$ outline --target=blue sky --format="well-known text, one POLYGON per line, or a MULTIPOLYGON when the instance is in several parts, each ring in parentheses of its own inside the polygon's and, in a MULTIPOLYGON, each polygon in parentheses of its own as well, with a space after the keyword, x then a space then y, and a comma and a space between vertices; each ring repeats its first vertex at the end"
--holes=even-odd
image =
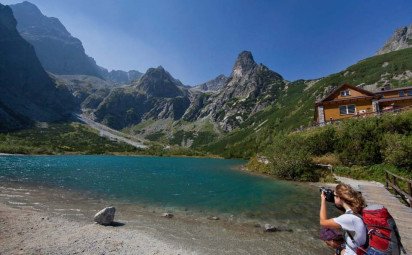
MULTIPOLYGON (((285 1, 221 0, 194 1, 183 0, 30 0, 47 16, 59 18, 71 34, 82 41, 87 54, 95 58, 98 64, 109 69, 129 70, 134 68, 144 73, 147 68, 162 65, 176 78, 189 85, 197 84, 213 78, 220 74, 229 75, 237 55, 244 49, 252 52, 256 62, 264 64, 289 80, 318 78, 340 71, 362 59, 373 55, 393 33, 395 29, 412 23, 412 0, 291 0, 285 1)), ((13 0, 0 0, 1 4, 11 4, 21 2, 13 0)))

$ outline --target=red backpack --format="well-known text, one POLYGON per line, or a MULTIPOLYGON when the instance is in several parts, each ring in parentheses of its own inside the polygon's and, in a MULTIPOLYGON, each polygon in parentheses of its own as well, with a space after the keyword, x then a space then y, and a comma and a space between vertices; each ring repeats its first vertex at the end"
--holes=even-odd
MULTIPOLYGON (((406 255, 406 252, 402 245, 400 236, 395 222, 393 218, 385 207, 381 205, 377 204, 373 204, 368 206, 363 209, 362 214, 362 219, 366 226, 368 231, 368 236, 366 244, 362 247, 358 247, 356 252, 358 255, 371 254, 394 255, 399 255, 401 251, 406 255), (368 251, 373 251, 375 252, 368 253, 368 251)), ((352 240, 354 239, 349 235, 352 240)))

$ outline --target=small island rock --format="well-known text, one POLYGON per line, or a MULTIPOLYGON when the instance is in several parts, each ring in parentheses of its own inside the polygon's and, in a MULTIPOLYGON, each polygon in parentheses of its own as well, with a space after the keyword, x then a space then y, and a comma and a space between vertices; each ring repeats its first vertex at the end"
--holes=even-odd
POLYGON ((116 207, 107 207, 96 213, 96 215, 94 217, 94 221, 99 224, 104 225, 109 225, 113 223, 114 218, 116 209, 114 208, 116 207))

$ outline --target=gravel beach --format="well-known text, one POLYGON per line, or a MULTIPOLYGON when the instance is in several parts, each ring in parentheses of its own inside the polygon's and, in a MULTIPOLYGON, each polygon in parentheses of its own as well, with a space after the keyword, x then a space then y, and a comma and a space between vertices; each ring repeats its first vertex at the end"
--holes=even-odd
POLYGON ((12 208, 0 203, 0 232, 1 254, 172 254, 197 254, 174 244, 158 240, 154 237, 141 231, 132 230, 120 227, 105 227, 94 223, 84 224, 79 222, 71 221, 61 217, 52 217, 45 213, 36 211, 29 209, 20 209, 12 208))
POLYGON ((63 189, 40 186, 26 185, 19 183, 0 183, 0 254, 171 254, 296 254, 312 254, 317 255, 330 254, 330 250, 317 237, 317 231, 309 231, 304 228, 295 228, 291 231, 281 231, 268 233, 263 231, 263 224, 257 224, 253 221, 246 222, 236 217, 222 218, 214 221, 212 215, 192 214, 188 212, 173 212, 174 217, 169 219, 161 216, 165 211, 160 208, 148 208, 106 200, 91 198, 86 194, 81 194, 63 189), (96 212, 109 205, 116 206, 115 226, 103 226, 93 223, 93 217, 96 212))

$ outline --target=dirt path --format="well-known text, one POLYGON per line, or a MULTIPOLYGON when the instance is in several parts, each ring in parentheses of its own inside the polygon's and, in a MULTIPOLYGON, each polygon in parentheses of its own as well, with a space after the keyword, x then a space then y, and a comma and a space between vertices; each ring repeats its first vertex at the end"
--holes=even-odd
POLYGON ((110 140, 114 140, 123 142, 133 146, 137 148, 147 148, 147 146, 143 144, 144 140, 138 140, 126 134, 110 128, 106 126, 96 122, 89 118, 84 114, 77 114, 76 117, 81 121, 93 128, 99 131, 100 135, 109 138, 110 140))
POLYGON ((365 198, 367 203, 372 204, 381 204, 385 206, 389 211, 394 218, 397 224, 402 240, 404 246, 408 253, 412 253, 412 208, 408 207, 400 202, 398 198, 397 198, 386 189, 383 184, 376 182, 364 181, 351 179, 346 177, 334 176, 339 181, 350 185, 361 192, 365 198))

